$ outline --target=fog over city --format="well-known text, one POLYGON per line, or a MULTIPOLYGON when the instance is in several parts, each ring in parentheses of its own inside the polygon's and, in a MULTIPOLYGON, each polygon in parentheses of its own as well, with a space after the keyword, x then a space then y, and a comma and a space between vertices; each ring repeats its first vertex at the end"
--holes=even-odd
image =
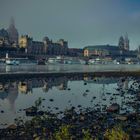
POLYGON ((59 38, 63 38, 68 41, 70 48, 82 48, 88 45, 109 44, 113 45, 117 45, 120 36, 127 33, 130 40, 130 49, 136 49, 140 43, 140 0, 23 0, 25 1, 17 0, 0 0, 0 28, 7 28, 9 24, 11 17, 14 17, 15 21, 16 28, 18 29, 20 35, 23 34, 28 34, 36 40, 42 40, 43 37, 47 35, 47 36, 55 41, 59 39, 59 38))

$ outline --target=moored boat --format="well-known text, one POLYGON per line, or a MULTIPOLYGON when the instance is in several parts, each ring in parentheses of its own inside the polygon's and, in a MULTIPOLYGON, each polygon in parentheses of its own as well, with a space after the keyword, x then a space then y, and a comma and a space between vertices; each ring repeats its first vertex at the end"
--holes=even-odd
POLYGON ((14 60, 10 59, 8 59, 5 61, 6 65, 19 65, 20 62, 18 60, 12 59, 14 60))

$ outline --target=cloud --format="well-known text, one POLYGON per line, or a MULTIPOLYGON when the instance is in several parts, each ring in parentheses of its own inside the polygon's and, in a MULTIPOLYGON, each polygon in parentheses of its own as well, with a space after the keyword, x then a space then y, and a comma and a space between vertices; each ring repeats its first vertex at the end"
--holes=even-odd
POLYGON ((0 6, 0 14, 0 21, 1 21, 0 28, 2 28, 2 25, 8 25, 11 16, 14 16, 15 18, 16 25, 20 33, 21 34, 25 33, 29 33, 35 40, 41 40, 46 35, 47 35, 54 40, 58 40, 59 38, 63 38, 69 41, 69 47, 83 47, 89 44, 94 44, 92 45, 101 44, 118 44, 118 38, 127 32, 130 37, 130 41, 134 47, 139 41, 140 32, 139 28, 140 22, 140 13, 139 8, 140 2, 137 0, 77 0, 26 0, 22 1, 16 0, 8 1, 10 0, 3 0, 0 6))

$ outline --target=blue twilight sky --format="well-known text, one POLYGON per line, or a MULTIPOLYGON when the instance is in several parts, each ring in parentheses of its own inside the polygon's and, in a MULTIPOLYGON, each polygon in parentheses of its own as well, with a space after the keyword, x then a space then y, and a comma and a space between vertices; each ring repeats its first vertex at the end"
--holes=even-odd
POLYGON ((140 0, 0 0, 0 28, 7 28, 9 24, 10 18, 13 16, 15 19, 16 26, 18 30, 20 35, 23 34, 28 34, 34 38, 34 40, 42 40, 43 36, 47 36, 54 41, 56 41, 60 38, 63 38, 69 42, 69 47, 82 48, 87 45, 106 44, 110 44, 117 45, 119 37, 127 32, 130 40, 130 48, 133 49, 137 48, 140 43, 140 0))

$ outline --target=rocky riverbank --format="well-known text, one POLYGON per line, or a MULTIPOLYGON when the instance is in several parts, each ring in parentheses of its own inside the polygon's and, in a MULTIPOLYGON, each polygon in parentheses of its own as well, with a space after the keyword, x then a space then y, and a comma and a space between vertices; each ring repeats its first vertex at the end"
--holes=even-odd
POLYGON ((119 115, 115 113, 102 113, 98 110, 95 110, 87 109, 84 111, 77 113, 74 108, 71 108, 71 109, 64 112, 61 112, 57 114, 53 114, 49 112, 44 112, 40 111, 36 112, 38 114, 32 114, 34 117, 29 121, 24 122, 24 120, 17 119, 15 120, 15 124, 11 125, 5 129, 1 129, 0 131, 0 135, 1 139, 32 139, 57 139, 57 135, 63 139, 67 138, 76 140, 79 139, 84 139, 84 137, 90 137, 90 139, 104 139, 106 134, 107 130, 117 127, 123 129, 120 131, 128 133, 130 137, 134 137, 137 132, 139 135, 140 129, 139 130, 140 122, 140 116, 137 114, 129 114, 119 115), (59 118, 60 113, 63 117, 59 118))
MULTIPOLYGON (((22 139, 39 140, 98 140, 115 140, 116 137, 119 140, 140 140, 140 109, 139 111, 140 105, 140 83, 139 79, 133 79, 128 88, 126 85, 124 89, 124 85, 128 79, 123 77, 119 79, 118 86, 120 88, 116 88, 117 93, 105 93, 106 96, 101 100, 104 101, 108 98, 111 104, 109 106, 96 103, 94 107, 86 108, 79 104, 77 107, 72 106, 72 107, 63 111, 59 111, 59 107, 55 107, 56 112, 55 113, 48 109, 44 110, 42 103, 47 102, 45 99, 41 98, 35 101, 34 105, 30 107, 23 110, 27 117, 31 119, 25 120, 20 118, 16 118, 14 123, 10 125, 6 128, 0 129, 0 139, 5 140, 9 139, 10 140, 18 139, 18 140, 22 139), (114 98, 122 96, 121 104, 116 103, 114 98)), ((84 93, 83 92, 83 97, 86 98, 90 92, 87 87, 84 93)), ((52 103, 55 101, 52 97, 47 101, 52 103)), ((94 102, 96 96, 94 95, 90 102, 94 102)), ((87 86, 86 80, 83 86, 87 86)), ((67 91, 69 94, 70 89, 68 87, 67 91)), ((0 112, 3 113, 5 112, 0 112)))

